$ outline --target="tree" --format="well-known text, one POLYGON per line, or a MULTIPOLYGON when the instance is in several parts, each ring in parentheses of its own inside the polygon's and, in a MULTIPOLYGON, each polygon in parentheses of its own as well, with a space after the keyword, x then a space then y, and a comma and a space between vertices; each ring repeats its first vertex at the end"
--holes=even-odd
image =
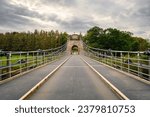
POLYGON ((88 30, 86 36, 85 34, 84 41, 89 45, 95 47, 99 47, 99 43, 101 40, 100 41, 101 38, 100 37, 103 33, 103 29, 96 26, 88 30))
POLYGON ((137 37, 132 37, 133 33, 125 31, 121 31, 117 29, 110 28, 106 29, 105 30, 96 26, 88 30, 86 36, 85 34, 83 41, 84 39, 84 42, 90 46, 97 48, 108 49, 118 50, 135 51, 142 51, 149 47, 149 43, 145 39, 137 37))
POLYGON ((42 49, 47 49, 57 47, 67 42, 67 33, 60 33, 57 31, 53 31, 53 30, 49 32, 41 30, 42 31, 35 30, 33 33, 28 31, 27 33, 25 32, 6 32, 5 34, 1 33, 0 36, 0 49, 7 51, 28 51, 42 49))

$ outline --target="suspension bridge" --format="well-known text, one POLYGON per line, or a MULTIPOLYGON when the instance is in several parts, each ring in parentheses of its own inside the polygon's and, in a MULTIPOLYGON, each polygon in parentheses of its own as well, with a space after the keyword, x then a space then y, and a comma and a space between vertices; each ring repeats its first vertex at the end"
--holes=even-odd
POLYGON ((47 50, 43 50, 24 52, 8 52, 5 59, 0 59, 0 99, 3 100, 144 100, 150 100, 150 59, 145 59, 144 52, 134 52, 122 51, 106 50, 94 48, 88 46, 79 39, 78 36, 74 35, 73 38, 68 40, 67 44, 63 45, 60 47, 47 50))

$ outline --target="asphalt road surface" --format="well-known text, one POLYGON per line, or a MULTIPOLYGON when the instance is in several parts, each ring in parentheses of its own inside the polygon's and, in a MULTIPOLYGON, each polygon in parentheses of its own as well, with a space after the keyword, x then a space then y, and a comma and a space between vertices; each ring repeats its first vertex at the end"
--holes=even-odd
POLYGON ((86 61, 92 66, 100 73, 110 82, 115 86, 130 99, 133 100, 150 100, 150 85, 142 82, 133 78, 134 77, 129 76, 108 67, 95 61, 94 61, 87 57, 83 56, 86 61))
POLYGON ((119 100, 120 98, 103 82, 99 76, 88 67, 78 55, 73 55, 54 75, 31 96, 27 99, 34 100, 119 100))
MULTIPOLYGON (((113 91, 109 89, 107 85, 101 80, 99 76, 94 73, 82 60, 79 55, 73 55, 48 81, 33 95, 28 99, 47 99, 45 100, 55 99, 59 100, 60 99, 69 99, 78 100, 78 99, 82 100, 86 99, 88 100, 109 99, 119 99, 113 91)), ((115 86, 130 99, 135 100, 146 100, 144 99, 150 100, 150 85, 142 82, 135 79, 130 76, 126 75, 97 62, 90 59, 84 56, 82 56, 91 65, 108 80, 115 86)), ((32 71, 4 84, 0 84, 0 100, 17 100, 21 97, 35 85, 40 81, 59 65, 62 62, 67 58, 65 57, 55 62, 54 62, 43 67, 32 71)))

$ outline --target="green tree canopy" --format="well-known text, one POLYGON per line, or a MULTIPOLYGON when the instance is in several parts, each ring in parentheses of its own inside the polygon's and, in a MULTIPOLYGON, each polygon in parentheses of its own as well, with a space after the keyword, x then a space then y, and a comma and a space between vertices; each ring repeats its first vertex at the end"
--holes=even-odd
POLYGON ((27 51, 34 50, 43 49, 43 50, 52 48, 57 47, 66 43, 68 36, 68 35, 65 31, 64 33, 60 33, 57 31, 53 31, 53 30, 49 32, 41 30, 41 31, 36 30, 33 32, 29 32, 29 30, 26 34, 26 32, 6 32, 5 34, 1 33, 0 36, 0 49, 7 51, 27 51))
POLYGON ((125 31, 121 31, 117 29, 110 28, 106 29, 104 29, 100 28, 96 26, 88 30, 86 34, 83 39, 86 43, 87 44, 90 46, 97 48, 108 49, 118 50, 135 51, 141 51, 146 50, 149 46, 149 45, 148 41, 142 38, 137 37, 133 37, 133 34, 130 32, 125 31))

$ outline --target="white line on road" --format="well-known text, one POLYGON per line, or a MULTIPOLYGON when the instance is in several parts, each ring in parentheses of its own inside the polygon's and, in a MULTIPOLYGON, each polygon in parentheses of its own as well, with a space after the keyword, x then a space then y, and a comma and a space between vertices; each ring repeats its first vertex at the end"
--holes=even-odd
POLYGON ((50 78, 50 76, 54 74, 64 63, 70 59, 70 57, 66 58, 68 59, 64 59, 66 60, 64 61, 56 68, 45 77, 37 84, 24 95, 18 100, 24 100, 28 98, 26 97, 28 97, 33 93, 43 84, 50 78))
POLYGON ((87 62, 86 61, 86 60, 81 57, 81 58, 93 71, 98 74, 107 85, 110 86, 113 91, 115 91, 115 93, 121 97, 121 98, 125 100, 129 100, 130 99, 126 96, 124 95, 126 94, 124 94, 112 84, 102 75, 97 71, 87 62))

